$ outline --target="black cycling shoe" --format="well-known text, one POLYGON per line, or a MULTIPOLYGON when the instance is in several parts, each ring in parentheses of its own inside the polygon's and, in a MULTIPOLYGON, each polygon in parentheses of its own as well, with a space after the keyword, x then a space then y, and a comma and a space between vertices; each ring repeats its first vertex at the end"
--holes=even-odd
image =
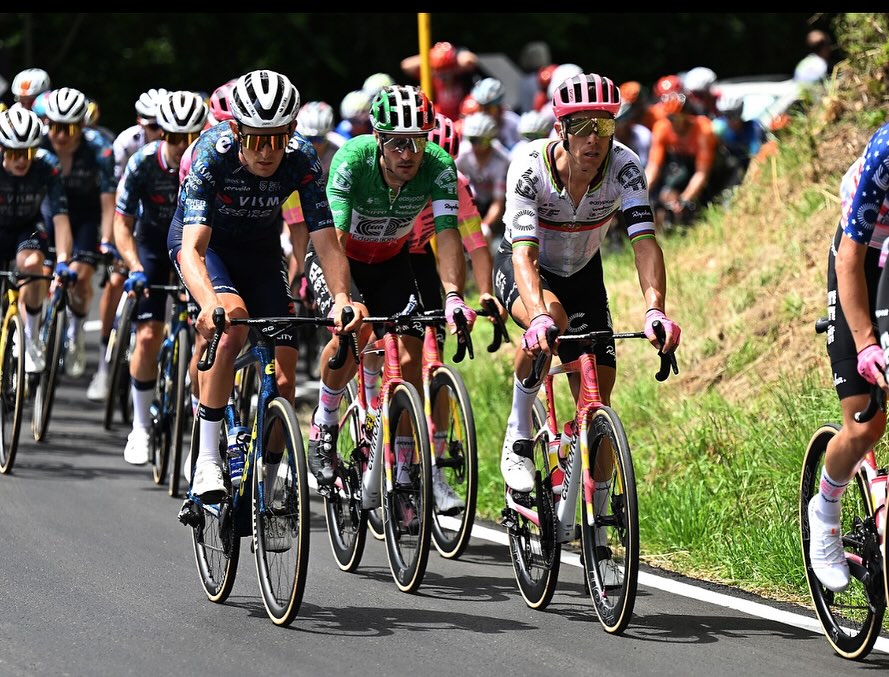
POLYGON ((312 422, 307 453, 307 460, 309 468, 320 486, 329 487, 334 483, 337 465, 336 447, 338 435, 338 427, 334 425, 317 424, 312 422))

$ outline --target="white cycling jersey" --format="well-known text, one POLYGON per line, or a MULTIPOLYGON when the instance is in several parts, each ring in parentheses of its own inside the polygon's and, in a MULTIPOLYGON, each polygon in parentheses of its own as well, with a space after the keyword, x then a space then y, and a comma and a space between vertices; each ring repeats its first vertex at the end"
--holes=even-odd
POLYGON ((575 206, 555 169, 554 152, 560 141, 540 139, 528 143, 520 156, 513 159, 508 171, 505 216, 505 241, 512 247, 527 245, 539 247, 539 267, 566 278, 581 270, 597 253, 617 212, 622 210, 630 241, 654 236, 655 229, 645 176, 638 155, 616 140, 604 164, 580 204, 575 206))
POLYGON ((146 143, 144 130, 141 125, 137 124, 126 129, 117 136, 112 145, 114 154, 115 172, 115 179, 120 182, 128 161, 133 154, 146 143))

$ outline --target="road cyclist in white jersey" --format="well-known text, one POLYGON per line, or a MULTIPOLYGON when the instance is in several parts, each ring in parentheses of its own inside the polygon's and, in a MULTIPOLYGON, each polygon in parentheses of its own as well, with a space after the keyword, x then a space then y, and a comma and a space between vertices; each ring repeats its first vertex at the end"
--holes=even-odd
MULTIPOLYGON (((555 324, 561 333, 611 329, 611 319, 602 272, 600 247, 615 216, 621 211, 634 252, 636 269, 646 306, 644 330, 651 343, 668 353, 679 345, 680 327, 666 316, 666 275, 662 251, 656 240, 652 212, 643 171, 637 155, 614 140, 615 116, 620 108, 620 92, 610 79, 596 74, 579 74, 564 81, 554 92, 552 103, 560 140, 542 139, 527 144, 525 155, 514 159, 508 172, 504 239, 495 258, 494 281, 496 296, 525 331, 514 358, 513 400, 502 450, 501 470, 507 484, 516 492, 528 492, 534 487, 531 411, 541 383, 526 387, 521 381, 531 373, 532 361, 541 351, 551 356, 552 348, 547 341, 547 330, 555 324), (652 323, 660 321, 667 335, 663 346, 658 346, 652 323)), ((596 346, 601 401, 609 405, 617 369, 614 341, 596 346)), ((564 345, 559 351, 563 363, 576 359, 578 349, 564 345)))

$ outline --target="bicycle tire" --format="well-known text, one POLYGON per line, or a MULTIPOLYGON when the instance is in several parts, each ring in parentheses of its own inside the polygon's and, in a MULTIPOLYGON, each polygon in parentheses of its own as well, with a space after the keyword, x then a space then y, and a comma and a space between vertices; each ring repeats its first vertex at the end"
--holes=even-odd
MULTIPOLYGON (((529 496, 529 504, 536 507, 539 523, 547 528, 538 527, 532 520, 517 513, 515 525, 508 529, 510 556, 516 580, 521 594, 527 606, 534 609, 545 609, 550 602, 557 586, 561 560, 561 545, 556 538, 555 511, 551 479, 548 472, 538 470, 536 474, 535 489, 529 496)), ((544 430, 546 423, 546 413, 542 401, 536 398, 532 410, 532 427, 535 441, 535 458, 546 459, 550 433, 544 430)))
POLYGON ((168 344, 163 344, 158 357, 158 371, 155 383, 153 405, 156 409, 156 416, 152 417, 149 438, 149 456, 152 469, 152 474, 155 484, 162 486, 165 482, 170 453, 171 417, 171 403, 176 397, 174 390, 176 386, 172 373, 174 366, 173 347, 168 344))
POLYGON ((436 459, 434 463, 442 477, 463 501, 464 507, 454 514, 444 515, 433 503, 431 520, 433 542, 440 555, 447 559, 457 559, 465 550, 470 540, 474 521, 477 496, 478 467, 475 424, 469 395, 460 373, 444 365, 434 373, 430 389, 430 397, 434 419, 436 405, 447 406, 449 413, 445 456, 436 459), (443 394, 447 401, 438 401, 443 394))
POLYGON ((46 366, 39 375, 34 396, 34 407, 32 413, 32 434, 35 441, 44 441, 51 415, 59 374, 62 368, 66 325, 66 312, 54 304, 49 313, 49 320, 41 329, 42 337, 45 347, 46 366))
POLYGON ((282 459, 272 480, 262 478, 268 475, 264 457, 253 471, 253 533, 255 557, 258 579, 266 610, 273 623, 280 626, 289 625, 297 614, 303 597, 308 567, 310 526, 310 515, 308 495, 308 472, 300 427, 292 407, 284 397, 276 397, 267 404, 263 427, 263 449, 268 449, 269 442, 276 425, 281 424, 285 443, 282 459))
POLYGON ((18 314, 10 316, 6 328, 0 361, 0 425, 2 429, 0 436, 0 474, 7 474, 11 472, 15 461, 22 419, 25 396, 24 339, 23 324, 18 314))
POLYGON ((854 485, 850 483, 842 504, 841 528, 851 576, 849 587, 842 593, 832 592, 822 585, 812 569, 809 553, 809 541, 808 502, 819 488, 823 460, 828 442, 841 429, 837 424, 827 424, 820 427, 809 441, 804 458, 801 477, 799 514, 802 551, 806 577, 817 616, 827 639, 836 653, 844 658, 858 660, 868 655, 879 636, 887 602, 881 593, 879 596, 870 594, 866 581, 870 574, 863 558, 870 557, 866 543, 873 543, 877 533, 867 533, 863 525, 872 515, 866 484, 860 474, 856 475, 854 485), (856 533, 856 521, 860 524, 856 533))
MULTIPOLYGON (((123 398, 128 399, 128 395, 122 395, 122 391, 129 391, 129 360, 128 356, 130 349, 132 325, 131 319, 136 303, 135 299, 126 297, 114 327, 109 338, 109 345, 111 349, 111 355, 109 363, 108 388, 105 400, 105 407, 103 425, 106 430, 111 430, 113 425, 115 412, 119 408, 125 411, 125 406, 120 405, 123 398)), ((124 412, 122 419, 126 422, 127 416, 124 412)))
POLYGON ((168 492, 171 497, 175 497, 179 494, 182 475, 179 469, 182 462, 182 455, 186 426, 191 410, 191 402, 190 391, 186 385, 191 358, 192 343, 190 334, 186 327, 181 327, 178 332, 178 336, 173 349, 175 366, 176 382, 172 431, 171 436, 168 492))
POLYGON ((625 430, 619 417, 609 406, 603 406, 592 415, 588 423, 586 443, 590 475, 583 480, 584 486, 588 481, 593 490, 585 493, 580 522, 584 569, 588 589, 597 615, 604 629, 610 634, 620 634, 626 629, 632 617, 637 591, 639 560, 638 502, 633 462, 625 430), (607 515, 597 515, 593 469, 603 460, 600 451, 605 440, 610 441, 610 457, 607 461, 612 465, 607 497, 607 515))
MULTIPOLYGON (((216 603, 224 603, 232 591, 235 581, 240 551, 240 539, 235 533, 233 502, 230 495, 221 505, 200 505, 200 525, 192 528, 193 546, 196 565, 203 590, 210 601, 216 603)), ((192 448, 199 449, 200 428, 199 421, 195 419, 192 432, 192 448)), ((224 426, 220 436, 220 452, 224 453, 225 445, 224 426)))
POLYGON ((395 385, 388 406, 388 438, 394 446, 397 432, 403 419, 410 427, 414 445, 414 454, 409 472, 410 482, 405 485, 397 482, 395 467, 392 468, 392 491, 386 491, 386 473, 382 474, 381 492, 383 497, 385 541, 391 573, 397 586, 402 592, 413 593, 419 588, 424 577, 430 548, 432 496, 431 481, 431 454, 429 450, 429 437, 421 398, 413 384, 405 382, 395 385))
POLYGON ((366 541, 369 511, 362 508, 362 479, 366 464, 365 450, 361 445, 364 440, 357 401, 354 381, 350 381, 341 403, 338 416, 340 424, 337 442, 338 463, 334 489, 325 499, 325 515, 329 540, 336 563, 341 570, 352 573, 360 564, 366 541))

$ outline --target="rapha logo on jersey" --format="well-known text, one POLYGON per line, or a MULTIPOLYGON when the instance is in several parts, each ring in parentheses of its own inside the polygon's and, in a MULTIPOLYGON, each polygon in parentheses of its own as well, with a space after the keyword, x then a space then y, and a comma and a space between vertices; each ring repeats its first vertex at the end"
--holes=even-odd
POLYGON ((606 354, 612 357, 616 358, 616 355, 615 346, 611 345, 608 345, 606 349, 606 354))
POLYGON ((533 176, 532 168, 528 168, 525 172, 522 173, 515 185, 515 193, 524 198, 530 200, 534 200, 536 197, 536 188, 538 181, 537 177, 533 176))
POLYGON ((219 137, 216 142, 215 147, 216 151, 221 154, 225 154, 232 148, 233 144, 233 138, 229 135, 226 134, 219 137))
POLYGON ((629 190, 641 190, 645 188, 645 177, 638 167, 635 163, 629 162, 621 168, 618 174, 618 181, 623 188, 629 190))
POLYGON ((444 211, 450 214, 457 214, 459 205, 455 202, 445 201, 441 203, 444 211))
POLYGON ((536 223, 535 214, 530 210, 520 210, 514 214, 512 221, 512 231, 520 233, 525 233, 534 231, 536 223))
POLYGON ((590 327, 586 320, 584 312, 578 312, 570 315, 568 319, 568 329, 567 333, 572 334, 582 333, 590 329, 590 327))

